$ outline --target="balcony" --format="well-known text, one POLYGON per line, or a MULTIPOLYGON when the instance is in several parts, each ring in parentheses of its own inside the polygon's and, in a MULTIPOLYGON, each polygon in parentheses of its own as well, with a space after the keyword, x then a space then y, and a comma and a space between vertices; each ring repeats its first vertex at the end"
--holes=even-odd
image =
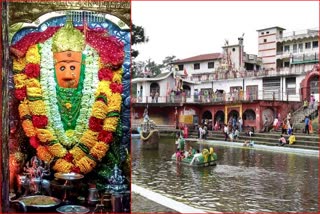
POLYGON ((277 55, 276 58, 279 59, 287 59, 291 58, 292 60, 291 64, 296 64, 311 63, 315 63, 319 61, 319 53, 314 52, 312 53, 302 53, 296 54, 298 53, 292 53, 288 51, 284 52, 280 51, 276 53, 278 54, 277 55))
POLYGON ((292 56, 292 60, 291 64, 298 64, 311 63, 315 63, 319 62, 319 54, 317 53, 306 53, 304 54, 294 55, 292 56))
POLYGON ((313 29, 309 29, 297 31, 287 32, 286 31, 283 35, 279 35, 277 38, 278 42, 283 42, 290 41, 296 39, 303 39, 307 38, 318 37, 319 33, 319 29, 315 28, 313 29))
POLYGON ((306 73, 306 72, 305 68, 301 67, 294 67, 288 68, 290 67, 286 67, 282 68, 277 68, 277 71, 278 75, 298 75, 306 73))
POLYGON ((220 72, 218 73, 214 73, 202 74, 201 76, 197 75, 190 76, 183 78, 183 80, 192 81, 199 83, 203 83, 212 81, 223 80, 230 80, 240 78, 251 78, 264 77, 269 76, 267 77, 274 76, 279 76, 283 75, 294 74, 298 75, 302 74, 306 71, 305 70, 300 68, 291 68, 291 70, 288 69, 290 68, 279 68, 276 70, 272 69, 260 70, 249 70, 237 72, 233 71, 224 73, 220 72))
POLYGON ((215 93, 207 95, 183 96, 181 94, 177 94, 168 96, 161 96, 156 100, 149 96, 136 98, 136 97, 132 99, 132 103, 150 104, 154 105, 165 106, 172 105, 195 104, 227 104, 248 102, 259 101, 263 100, 264 101, 300 101, 300 94, 296 94, 294 89, 288 89, 288 93, 284 92, 276 91, 268 91, 262 90, 264 91, 248 92, 250 91, 227 93, 215 93))
POLYGON ((276 56, 277 59, 281 59, 290 58, 292 54, 292 52, 288 51, 277 51, 276 56))

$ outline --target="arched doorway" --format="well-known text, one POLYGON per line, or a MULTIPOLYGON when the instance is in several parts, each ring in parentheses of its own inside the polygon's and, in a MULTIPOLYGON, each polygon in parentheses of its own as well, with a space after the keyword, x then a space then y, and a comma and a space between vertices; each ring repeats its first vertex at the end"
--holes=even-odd
POLYGON ((228 123, 230 122, 233 117, 237 117, 236 118, 238 122, 239 112, 235 110, 231 110, 228 115, 227 119, 228 123))
POLYGON ((254 127, 256 130, 256 128, 258 124, 256 122, 256 115, 255 111, 251 109, 248 109, 244 111, 242 115, 243 123, 243 127, 245 130, 245 127, 254 127))
POLYGON ((202 124, 207 124, 208 130, 212 130, 212 114, 211 112, 207 110, 208 111, 205 111, 202 115, 202 124))
POLYGON ((244 120, 252 121, 256 119, 256 116, 255 112, 251 109, 247 109, 243 114, 242 119, 243 117, 243 121, 244 120))
POLYGON ((318 85, 319 81, 319 76, 317 75, 315 75, 311 77, 310 80, 310 85, 309 83, 310 90, 310 94, 313 94, 316 100, 319 101, 319 83, 318 85))
POLYGON ((319 66, 314 66, 313 70, 311 72, 307 72, 307 74, 305 78, 301 81, 300 86, 301 90, 302 100, 306 99, 309 100, 310 98, 311 93, 313 92, 316 99, 317 101, 319 98, 319 84, 318 86, 319 80, 319 66))
POLYGON ((160 92, 160 88, 158 83, 153 82, 152 84, 151 82, 150 89, 150 94, 151 100, 152 102, 156 102, 157 103, 159 98, 160 92))
POLYGON ((152 84, 151 82, 150 89, 150 95, 152 93, 156 93, 158 90, 158 94, 160 90, 159 84, 154 82, 152 84))
POLYGON ((217 121, 218 124, 218 130, 219 130, 223 127, 225 116, 223 111, 220 110, 216 112, 214 116, 214 123, 215 125, 217 121))

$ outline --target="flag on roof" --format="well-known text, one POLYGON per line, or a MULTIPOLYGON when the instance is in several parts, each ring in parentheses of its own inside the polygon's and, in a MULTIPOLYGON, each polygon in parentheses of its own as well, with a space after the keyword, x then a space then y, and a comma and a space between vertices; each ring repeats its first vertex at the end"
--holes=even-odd
POLYGON ((184 75, 188 76, 188 74, 186 68, 184 68, 184 75))

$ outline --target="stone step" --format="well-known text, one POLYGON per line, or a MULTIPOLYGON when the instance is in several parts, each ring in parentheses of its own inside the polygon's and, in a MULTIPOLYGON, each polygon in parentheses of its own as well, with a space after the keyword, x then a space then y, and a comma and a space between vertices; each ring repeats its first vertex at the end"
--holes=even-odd
MULTIPOLYGON (((297 143, 290 145, 286 144, 285 146, 291 147, 294 148, 301 148, 308 149, 317 150, 319 149, 318 144, 313 144, 307 143, 309 144, 302 144, 297 143)), ((266 145, 273 146, 277 145, 277 142, 270 142, 263 140, 256 140, 252 138, 251 140, 252 140, 256 143, 254 144, 266 145)), ((216 136, 214 137, 208 137, 207 141, 208 140, 215 140, 224 141, 224 137, 216 136)), ((244 139, 241 139, 236 141, 236 142, 240 142, 243 143, 244 141, 244 139)), ((195 136, 190 136, 190 138, 195 138, 195 136)))
MULTIPOLYGON (((245 134, 241 132, 239 141, 244 142, 244 140, 252 140, 256 143, 260 144, 269 145, 273 146, 277 144, 279 138, 281 133, 257 133, 253 136, 250 138, 249 136, 243 135, 245 134)), ((318 136, 314 135, 313 136, 303 135, 296 135, 296 140, 295 144, 289 146, 294 147, 301 148, 314 149, 318 150, 319 148, 318 136)), ((209 133, 207 137, 208 140, 224 140, 224 134, 220 131, 209 131, 209 133)), ((195 131, 190 131, 188 137, 197 139, 197 132, 195 131)), ((287 135, 283 135, 287 138, 289 136, 287 135)))
MULTIPOLYGON (((309 135, 298 133, 297 134, 295 133, 296 138, 302 141, 307 141, 319 143, 319 138, 317 134, 309 134, 309 135)), ((280 137, 281 133, 280 131, 276 132, 261 133, 257 133, 253 134, 256 135, 253 137, 258 137, 268 139, 277 139, 280 137)), ((224 138, 224 133, 221 132, 223 131, 209 131, 208 137, 209 136, 216 135, 223 136, 224 138)), ((197 136, 197 132, 196 131, 192 131, 188 133, 191 135, 197 136)), ((240 136, 244 137, 246 136, 244 132, 242 132, 241 131, 240 136)), ((284 136, 287 137, 289 136, 285 134, 284 136)))
MULTIPOLYGON (((240 136, 240 140, 242 141, 247 140, 252 140, 256 142, 259 142, 264 143, 264 142, 273 144, 278 142, 279 137, 277 138, 265 138, 254 136, 251 137, 251 138, 248 136, 240 136)), ((295 144, 298 145, 308 145, 318 147, 318 142, 316 141, 304 141, 297 139, 296 140, 295 144)), ((208 136, 207 139, 217 139, 224 140, 224 135, 216 135, 212 136, 208 136)), ((188 137, 197 138, 197 136, 195 135, 191 135, 188 137)))

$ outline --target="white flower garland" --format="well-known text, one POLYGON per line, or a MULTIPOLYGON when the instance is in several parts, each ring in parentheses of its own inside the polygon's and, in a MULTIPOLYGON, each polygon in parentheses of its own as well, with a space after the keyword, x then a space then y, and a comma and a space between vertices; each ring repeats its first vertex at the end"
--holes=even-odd
POLYGON ((57 103, 58 103, 56 93, 56 82, 54 76, 54 67, 53 54, 51 50, 52 46, 52 38, 40 45, 40 54, 41 58, 40 65, 40 81, 43 92, 43 98, 46 108, 48 119, 48 124, 47 129, 51 131, 62 145, 69 147, 71 147, 77 142, 88 127, 88 123, 91 113, 93 104, 95 100, 94 92, 96 92, 99 81, 98 77, 99 63, 99 55, 93 48, 88 45, 85 48, 84 53, 86 54, 85 69, 85 76, 83 84, 80 114, 76 122, 76 126, 73 134, 71 133, 66 134, 63 125, 59 111, 57 103))

